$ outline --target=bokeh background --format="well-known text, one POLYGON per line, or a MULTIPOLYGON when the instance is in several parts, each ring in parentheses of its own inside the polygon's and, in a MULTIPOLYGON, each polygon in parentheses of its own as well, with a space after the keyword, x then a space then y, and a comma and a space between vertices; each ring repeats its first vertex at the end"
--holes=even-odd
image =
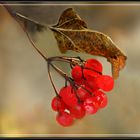
MULTIPOLYGON (((0 132, 1 136, 16 136, 17 134, 20 136, 25 136, 25 134, 37 134, 34 136, 55 136, 59 134, 66 136, 75 136, 85 134, 93 137, 98 135, 100 136, 107 134, 116 135, 125 134, 129 136, 129 134, 140 134, 140 63, 140 4, 126 3, 116 3, 106 2, 105 5, 99 5, 89 2, 65 2, 57 4, 56 2, 50 2, 46 3, 42 2, 38 2, 37 5, 21 4, 16 3, 13 5, 9 5, 12 9, 43 24, 52 25, 56 24, 63 10, 70 7, 74 8, 83 20, 88 24, 88 28, 102 32, 111 37, 112 39, 117 45, 128 57, 126 66, 120 73, 120 77, 115 82, 115 86, 113 90, 107 94, 109 101, 108 106, 100 111, 95 115, 87 116, 81 120, 76 121, 74 125, 70 127, 61 127, 55 120, 56 112, 52 111, 50 104, 53 97, 55 96, 54 91, 49 80, 47 70, 47 65, 44 60, 33 47, 25 34, 18 24, 9 15, 3 14, 2 7, 0 10, 0 83, 0 132)), ((104 67, 104 73, 111 74, 111 68, 110 63, 105 60, 107 59, 96 56, 92 56, 85 54, 80 54, 70 51, 65 54, 61 54, 59 50, 55 39, 52 32, 49 30, 39 33, 37 33, 32 36, 38 48, 41 48, 47 56, 66 55, 74 56, 79 55, 84 59, 91 58, 95 58, 101 61, 104 67)), ((64 84, 63 79, 52 70, 55 83, 58 89, 64 84)), ((64 64, 59 64, 63 68, 67 70, 64 64)))

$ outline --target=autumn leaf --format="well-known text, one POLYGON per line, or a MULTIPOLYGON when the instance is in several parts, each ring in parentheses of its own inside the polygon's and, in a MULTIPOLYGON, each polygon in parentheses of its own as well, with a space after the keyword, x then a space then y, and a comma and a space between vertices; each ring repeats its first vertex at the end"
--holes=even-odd
POLYGON ((57 24, 57 25, 52 26, 54 27, 61 28, 66 29, 64 28, 69 29, 82 29, 87 28, 87 25, 72 8, 69 8, 65 10, 61 15, 57 24))
POLYGON ((60 17, 58 24, 49 28, 53 31, 57 41, 59 48, 62 53, 64 53, 68 50, 70 50, 82 53, 87 53, 93 55, 102 56, 106 58, 112 65, 112 74, 115 80, 116 79, 117 79, 119 75, 119 71, 124 68, 125 64, 125 62, 127 58, 123 53, 114 43, 111 39, 111 38, 104 34, 100 32, 88 29, 86 24, 76 13, 72 8, 69 8, 64 11, 60 17))
POLYGON ((101 56, 107 58, 107 62, 108 61, 111 63, 112 67, 112 74, 115 80, 116 79, 117 79, 119 75, 120 70, 124 68, 126 61, 127 57, 111 39, 110 37, 100 32, 89 29, 88 28, 86 23, 80 17, 72 8, 69 8, 62 12, 62 13, 57 24, 53 26, 48 26, 35 21, 22 15, 18 13, 16 13, 13 15, 16 20, 26 29, 26 32, 30 32, 31 28, 33 33, 40 32, 47 28, 50 28, 52 32, 53 32, 58 44, 59 50, 60 48, 61 53, 66 53, 66 51, 70 50, 81 53, 85 53, 93 55, 101 56))

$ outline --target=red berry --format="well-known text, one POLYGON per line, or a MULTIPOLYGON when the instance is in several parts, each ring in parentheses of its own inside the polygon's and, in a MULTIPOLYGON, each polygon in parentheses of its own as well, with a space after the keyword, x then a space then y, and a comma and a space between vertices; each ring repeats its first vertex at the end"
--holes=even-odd
POLYGON ((59 93, 59 96, 53 98, 51 104, 51 106, 54 111, 58 111, 58 113, 56 117, 56 120, 60 125, 65 126, 69 126, 73 124, 75 118, 76 119, 80 119, 84 117, 86 115, 93 114, 97 113, 98 109, 100 109, 106 107, 108 103, 108 99, 106 94, 98 89, 101 89, 105 91, 109 91, 113 89, 114 85, 114 81, 112 77, 107 75, 102 75, 102 71, 103 69, 102 64, 97 60, 93 59, 89 59, 85 62, 83 67, 78 65, 74 66, 72 69, 71 74, 73 79, 70 81, 70 85, 62 88, 59 93))
POLYGON ((108 99, 107 96, 104 96, 104 97, 100 103, 100 106, 98 107, 102 108, 106 107, 108 103, 108 99))
POLYGON ((98 106, 93 97, 89 97, 91 98, 88 98, 84 101, 83 105, 86 112, 86 114, 95 114, 98 110, 98 106))
POLYGON ((94 82, 96 78, 100 76, 100 74, 91 70, 84 69, 84 75, 85 79, 86 79, 84 84, 92 89, 93 91, 98 89, 98 88, 95 83, 96 82, 94 82))
POLYGON ((78 65, 77 65, 72 69, 71 73, 72 77, 76 83, 81 85, 84 84, 83 73, 83 69, 78 65))
POLYGON ((90 92, 89 90, 84 84, 83 86, 78 88, 76 92, 77 95, 81 101, 84 101, 85 99, 90 97, 91 95, 90 94, 91 90, 90 92), (83 88, 82 89, 82 87, 83 87, 83 88), (88 91, 89 91, 89 92, 88 93, 88 91))
POLYGON ((77 85, 84 85, 85 84, 85 80, 84 79, 80 79, 78 80, 74 80, 77 85))
POLYGON ((107 75, 102 75, 98 77, 95 79, 96 86, 100 88, 105 91, 111 91, 113 89, 114 85, 114 81, 112 77, 107 75))
POLYGON ((86 61, 84 66, 88 68, 90 68, 98 72, 102 73, 103 68, 102 65, 98 60, 94 59, 90 59, 86 60, 86 61))
POLYGON ((82 69, 79 65, 75 65, 77 66, 74 66, 71 72, 71 74, 73 78, 75 81, 83 79, 82 78, 82 69))
POLYGON ((63 113, 58 113, 56 117, 56 121, 61 125, 67 127, 65 126, 69 126, 72 125, 74 120, 73 119, 73 118, 70 114, 66 112, 61 112, 63 113))
POLYGON ((99 108, 105 108, 103 107, 107 106, 108 100, 107 95, 101 91, 98 91, 94 92, 95 96, 94 97, 99 106, 99 108))
POLYGON ((57 97, 55 97, 52 99, 51 106, 54 111, 62 111, 66 108, 64 103, 61 98, 57 97))
POLYGON ((84 69, 83 71, 85 79, 89 78, 87 77, 91 77, 95 78, 99 76, 100 76, 100 74, 94 71, 88 69, 84 69))
POLYGON ((79 104, 74 107, 70 108, 70 113, 74 118, 79 119, 83 118, 85 115, 85 110, 81 104, 79 104))
POLYGON ((95 82, 96 78, 90 76, 88 77, 87 78, 87 79, 85 83, 86 86, 92 89, 92 91, 95 91, 99 89, 96 83, 95 82))
POLYGON ((62 99, 66 105, 70 106, 74 106, 78 104, 78 99, 77 99, 75 91, 73 90, 71 86, 66 86, 68 87, 64 87, 60 90, 59 94, 62 98, 62 99))
POLYGON ((85 110, 87 115, 92 114, 94 114, 99 110, 96 108, 91 104, 89 105, 84 105, 85 110))

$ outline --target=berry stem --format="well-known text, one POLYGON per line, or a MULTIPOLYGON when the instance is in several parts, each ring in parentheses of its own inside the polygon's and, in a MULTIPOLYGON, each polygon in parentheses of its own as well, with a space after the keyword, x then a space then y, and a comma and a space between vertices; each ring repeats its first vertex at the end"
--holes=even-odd
POLYGON ((67 80, 65 78, 65 87, 67 87, 67 80))
MULTIPOLYGON (((53 61, 62 61, 67 62, 71 64, 78 63, 80 63, 82 59, 78 57, 74 57, 60 56, 54 56, 56 57, 51 57, 46 60, 50 62, 53 61)), ((83 61, 82 60, 82 62, 83 62, 83 61)))
MULTIPOLYGON (((81 101, 79 97, 76 93, 77 87, 75 84, 75 83, 71 77, 70 77, 56 66, 49 62, 47 63, 50 64, 60 75, 64 77, 66 81, 65 82, 65 87, 67 85, 67 81, 69 81, 69 82, 73 88, 74 90, 74 94, 75 92, 76 98, 77 98, 79 103, 81 103, 81 101)), ((89 92, 89 91, 88 90, 88 92, 89 92)), ((90 92, 90 94, 91 94, 91 93, 90 92)))
POLYGON ((25 31, 25 32, 29 40, 32 45, 43 58, 47 61, 47 57, 43 55, 43 54, 36 46, 30 37, 25 28, 22 29, 25 31))
POLYGON ((59 96, 58 91, 57 90, 52 79, 52 77, 50 71, 50 67, 49 63, 47 63, 48 65, 47 64, 48 68, 48 75, 52 85, 56 94, 56 96, 60 97, 59 96))
POLYGON ((83 73, 84 68, 82 64, 81 67, 82 73, 82 77, 85 81, 86 79, 84 75, 84 71, 83 73))
MULTIPOLYGON (((65 82, 65 87, 67 83, 68 80, 69 82, 73 88, 75 92, 77 90, 77 86, 76 88, 75 83, 71 77, 70 77, 65 73, 57 67, 54 65, 50 63, 50 64, 60 75, 64 77, 66 81, 65 82)), ((77 100, 80 100, 78 96, 77 95, 76 93, 77 98, 79 99, 77 100)))
POLYGON ((84 89, 86 91, 91 95, 92 95, 92 92, 91 92, 85 88, 81 85, 77 83, 75 83, 75 86, 80 87, 84 89))
MULTIPOLYGON (((15 21, 18 23, 21 28, 25 33, 29 41, 39 54, 47 61, 47 57, 44 55, 43 54, 36 46, 35 44, 28 33, 25 26, 22 26, 19 22, 16 17, 17 17, 18 13, 13 11, 8 5, 4 5, 4 6, 8 11, 11 16, 15 17, 15 21)), ((45 28, 45 26, 39 23, 34 22, 36 21, 31 20, 28 18, 25 19, 27 20, 34 23, 35 24, 41 25, 40 26, 45 28)))
POLYGON ((80 102, 81 104, 81 101, 79 97, 76 92, 77 90, 77 88, 74 83, 72 86, 74 90, 74 94, 75 94, 79 104, 80 102))
POLYGON ((56 66, 53 64, 49 62, 47 63, 52 66, 56 71, 68 81, 71 83, 72 82, 73 82, 72 78, 70 77, 60 69, 56 66))

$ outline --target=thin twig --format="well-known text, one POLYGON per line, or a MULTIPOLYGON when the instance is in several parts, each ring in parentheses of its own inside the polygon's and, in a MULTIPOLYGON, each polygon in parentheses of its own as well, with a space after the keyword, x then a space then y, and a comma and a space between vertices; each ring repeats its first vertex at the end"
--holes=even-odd
POLYGON ((25 31, 24 28, 23 29, 25 32, 29 40, 32 45, 43 58, 47 61, 47 57, 43 55, 43 53, 37 48, 35 44, 30 37, 25 28, 25 31))
POLYGON ((56 66, 53 64, 48 62, 60 75, 70 82, 72 81, 72 78, 70 77, 60 69, 56 66))
MULTIPOLYGON (((32 45, 43 58, 47 61, 47 57, 43 55, 43 53, 37 48, 35 44, 30 37, 30 36, 27 31, 26 28, 23 27, 19 22, 16 17, 17 16, 21 15, 20 16, 22 15, 18 14, 11 9, 8 5, 4 5, 5 9, 6 8, 10 15, 14 17, 16 22, 18 23, 23 30, 27 36, 27 37, 32 45)), ((40 24, 32 20, 29 20, 29 18, 25 18, 23 18, 27 20, 28 19, 28 22, 29 21, 39 25, 40 24)), ((42 26, 41 23, 40 26, 42 26)), ((24 17, 24 16, 23 15, 23 17, 24 17)))
POLYGON ((50 73, 50 67, 49 63, 47 63, 48 69, 48 75, 52 85, 55 91, 57 97, 58 96, 59 96, 58 92, 56 88, 52 79, 52 77, 50 73))

